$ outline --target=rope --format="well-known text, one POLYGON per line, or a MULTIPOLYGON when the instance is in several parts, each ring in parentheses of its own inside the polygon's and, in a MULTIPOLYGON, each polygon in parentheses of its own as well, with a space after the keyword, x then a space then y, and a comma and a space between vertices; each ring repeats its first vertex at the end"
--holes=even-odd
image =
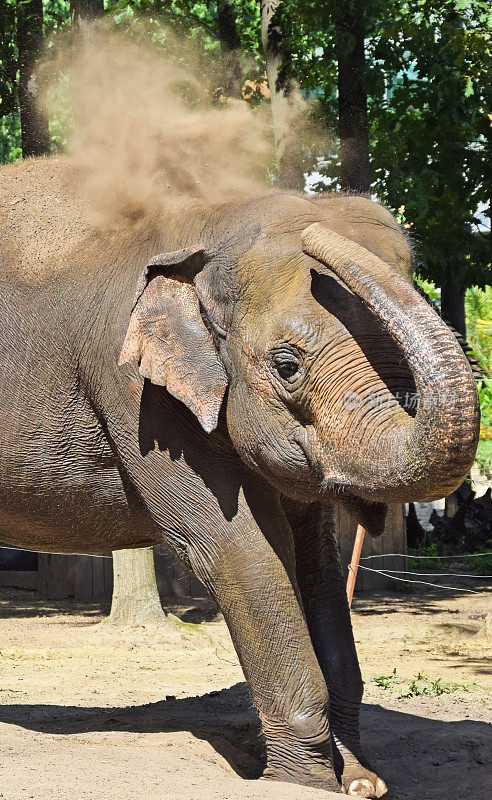
MULTIPOLYGON (((428 575, 429 577, 444 576, 454 576, 458 577, 482 579, 492 578, 492 576, 482 575, 473 575, 457 573, 423 573, 409 572, 402 570, 379 570, 359 564, 359 569, 373 572, 397 581, 422 584, 438 588, 471 593, 481 593, 474 590, 437 584, 426 581, 401 578, 396 575, 391 573, 408 574, 416 576, 428 575)), ((76 555, 94 558, 113 559, 110 555, 82 553, 50 553, 46 554, 59 555, 76 555)), ((407 557, 407 554, 393 553, 388 554, 380 554, 363 557, 359 560, 367 560, 372 558, 391 557, 407 557)), ((20 551, 38 554, 41 552, 25 548, 19 548, 0 545, 0 549, 15 551, 20 551)), ((464 554, 459 556, 459 558, 484 556, 487 555, 492 555, 492 551, 478 554, 464 554)), ((409 556, 413 558, 458 558, 455 556, 409 556)))
MULTIPOLYGON (((413 555, 406 553, 388 553, 371 555, 359 558, 361 561, 375 558, 396 557, 426 559, 453 559, 458 560, 473 557, 492 556, 492 551, 488 551, 481 553, 435 556, 417 555, 413 555)), ((82 553, 73 553, 46 551, 40 551, 24 548, 0 545, 0 549, 27 552, 38 554, 69 555, 77 555, 98 558, 113 558, 109 555, 82 553)), ((448 573, 449 575, 454 574, 458 575, 458 573, 448 573)), ((492 577, 492 576, 478 576, 481 577, 492 577)), ((476 577, 474 576, 462 576, 465 577, 476 577)), ((408 573, 417 575, 418 573, 408 573)), ((395 572, 397 570, 388 570, 395 572)))
POLYGON ((404 558, 433 559, 452 559, 459 560, 464 558, 488 556, 492 555, 492 551, 478 553, 466 554, 434 556, 420 555, 414 555, 407 553, 404 554, 400 553, 391 553, 379 554, 363 557, 359 560, 366 560, 374 558, 393 557, 399 556, 404 558))
POLYGON ((360 565, 359 564, 359 569, 369 571, 383 575, 385 577, 398 581, 431 586, 436 588, 452 590, 453 591, 458 591, 481 594, 481 592, 474 590, 463 588, 447 586, 447 585, 436 584, 426 581, 401 578, 383 571, 360 565))
POLYGON ((455 576, 464 578, 487 579, 492 578, 492 575, 471 574, 457 573, 454 572, 450 573, 439 572, 437 573, 431 573, 427 572, 423 573, 419 573, 406 570, 394 570, 383 567, 384 571, 390 573, 414 575, 415 576, 435 577, 438 576, 442 577, 455 576))
POLYGON ((55 555, 76 556, 84 556, 94 558, 112 559, 112 556, 108 555, 99 554, 79 553, 71 553, 61 552, 61 553, 50 551, 40 551, 24 548, 16 547, 12 547, 0 545, 0 549, 25 552, 37 554, 55 555))

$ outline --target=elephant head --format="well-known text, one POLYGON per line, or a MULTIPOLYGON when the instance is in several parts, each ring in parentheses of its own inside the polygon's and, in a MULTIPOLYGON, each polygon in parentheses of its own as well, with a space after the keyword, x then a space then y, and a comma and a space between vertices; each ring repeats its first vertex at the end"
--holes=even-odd
POLYGON ((359 511, 359 518, 373 534, 382 531, 385 502, 428 501, 449 494, 462 480, 473 461, 478 437, 479 417, 477 393, 471 371, 459 346, 441 319, 411 286, 409 246, 391 215, 367 199, 333 197, 317 203, 296 196, 278 195, 258 201, 246 201, 223 214, 212 235, 203 232, 204 244, 153 258, 142 275, 120 363, 136 358, 143 374, 187 404, 207 431, 214 430, 227 386, 226 422, 233 445, 245 463, 290 497, 306 501, 336 499, 359 511))

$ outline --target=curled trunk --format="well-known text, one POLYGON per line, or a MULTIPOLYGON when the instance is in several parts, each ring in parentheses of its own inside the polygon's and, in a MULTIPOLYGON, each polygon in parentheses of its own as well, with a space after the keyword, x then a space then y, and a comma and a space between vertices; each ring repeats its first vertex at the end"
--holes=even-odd
POLYGON ((479 427, 479 409, 476 387, 469 365, 454 337, 439 317, 406 281, 379 258, 362 247, 330 230, 321 223, 314 223, 303 232, 303 247, 305 252, 325 265, 343 281, 347 287, 365 303, 395 342, 410 368, 417 392, 417 411, 414 418, 406 414, 395 415, 394 422, 377 431, 377 449, 369 429, 365 431, 357 464, 344 471, 348 483, 361 497, 382 502, 397 501, 428 501, 449 494, 460 484, 470 468, 476 451, 479 427))

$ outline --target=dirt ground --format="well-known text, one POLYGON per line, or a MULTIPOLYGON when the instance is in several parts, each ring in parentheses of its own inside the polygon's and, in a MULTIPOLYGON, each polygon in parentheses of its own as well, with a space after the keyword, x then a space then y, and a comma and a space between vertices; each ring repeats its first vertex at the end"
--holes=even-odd
MULTIPOLYGON (((339 796, 317 790, 250 780, 260 775, 263 756, 258 723, 224 622, 210 601, 198 600, 171 606, 183 621, 155 628, 116 629, 101 623, 105 609, 66 602, 38 600, 35 593, 3 589, 0 595, 0 800, 255 800, 304 800, 339 796)), ((490 601, 485 592, 468 595, 429 589, 431 593, 373 594, 357 598, 354 605, 354 629, 366 687, 362 724, 366 751, 390 788, 390 800, 490 800, 492 793, 490 722, 492 718, 490 663, 490 601), (438 684, 419 678, 412 694, 408 686, 420 672, 438 684)))

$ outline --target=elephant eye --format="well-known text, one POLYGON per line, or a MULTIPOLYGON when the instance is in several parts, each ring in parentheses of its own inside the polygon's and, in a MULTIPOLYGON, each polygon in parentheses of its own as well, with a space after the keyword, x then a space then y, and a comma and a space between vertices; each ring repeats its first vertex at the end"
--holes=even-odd
POLYGON ((289 349, 284 349, 272 354, 272 360, 273 366, 278 375, 283 381, 290 382, 299 376, 302 368, 301 361, 297 353, 289 349))
POLYGON ((291 378, 297 373, 299 369, 299 365, 293 361, 290 361, 275 365, 278 373, 283 380, 287 380, 291 378))

